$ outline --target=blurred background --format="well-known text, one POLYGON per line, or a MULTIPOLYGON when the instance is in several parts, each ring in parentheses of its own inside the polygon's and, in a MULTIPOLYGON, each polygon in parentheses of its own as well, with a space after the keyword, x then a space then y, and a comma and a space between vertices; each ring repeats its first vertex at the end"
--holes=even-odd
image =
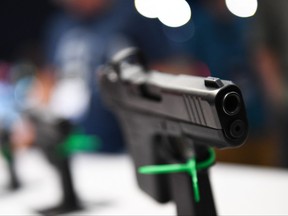
POLYGON ((231 80, 240 86, 245 98, 250 124, 250 136, 246 145, 238 149, 217 152, 219 160, 243 163, 276 166, 288 166, 286 136, 286 130, 288 126, 286 108, 286 76, 285 72, 286 62, 286 33, 287 35, 285 8, 286 1, 278 0, 276 4, 266 1, 246 0, 245 4, 235 0, 188 0, 161 11, 163 2, 153 3, 153 1, 135 1, 68 0, 22 1, 15 0, 1 2, 0 13, 1 30, 0 39, 0 61, 1 95, 2 122, 10 122, 8 128, 13 128, 14 140, 18 147, 31 144, 33 137, 32 126, 20 126, 14 118, 28 107, 48 107, 58 114, 73 120, 85 134, 94 134, 100 137, 103 142, 99 151, 110 152, 123 152, 123 140, 117 123, 113 115, 103 107, 96 84, 96 71, 98 66, 106 62, 117 50, 130 45, 137 46, 143 51, 148 60, 150 67, 165 72, 179 74, 183 73, 204 76, 210 75, 231 80), (157 19, 157 9, 161 15, 157 19), (14 100, 6 94, 14 95, 14 100), (75 87, 69 90, 70 85, 75 87))
MULTIPOLYGON (((213 76, 233 81, 240 86, 245 100, 250 126, 250 134, 246 144, 240 148, 216 152, 218 161, 288 168, 288 96, 288 74, 285 69, 288 65, 288 16, 287 12, 288 2, 284 0, 271 1, 267 0, 157 0, 25 0, 0 1, 0 138, 3 157, 13 161, 13 153, 38 146, 46 152, 56 151, 56 147, 51 148, 43 141, 44 137, 55 144, 62 143, 69 130, 88 137, 95 138, 84 147, 70 147, 81 151, 120 154, 126 151, 120 127, 114 115, 107 110, 100 99, 96 73, 99 67, 108 61, 115 52, 127 46, 137 46, 142 50, 150 67, 166 73, 206 76, 213 76), (63 119, 69 122, 69 128, 65 123, 63 119), (58 137, 51 141, 50 137, 58 137)), ((47 159, 54 160, 50 153, 47 159)))

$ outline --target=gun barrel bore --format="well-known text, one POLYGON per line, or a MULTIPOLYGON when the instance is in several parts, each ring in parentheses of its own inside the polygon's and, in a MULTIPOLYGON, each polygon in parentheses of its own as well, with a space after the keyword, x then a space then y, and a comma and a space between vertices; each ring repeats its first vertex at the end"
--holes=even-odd
POLYGON ((225 95, 223 99, 223 109, 225 113, 231 116, 237 114, 239 111, 241 106, 241 102, 239 94, 235 92, 230 92, 225 95))
POLYGON ((241 138, 244 134, 246 130, 246 128, 245 123, 241 120, 235 120, 230 126, 230 135, 234 138, 241 138))

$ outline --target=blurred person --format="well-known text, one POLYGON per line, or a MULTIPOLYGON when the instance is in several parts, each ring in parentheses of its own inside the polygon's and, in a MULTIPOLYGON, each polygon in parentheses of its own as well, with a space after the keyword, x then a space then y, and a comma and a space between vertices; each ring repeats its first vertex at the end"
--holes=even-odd
POLYGON ((276 135, 279 161, 280 165, 287 168, 288 166, 288 139, 287 135, 288 127, 288 102, 287 97, 288 87, 288 75, 287 71, 288 61, 288 14, 287 16, 288 1, 282 0, 275 1, 264 0, 259 1, 259 5, 254 22, 253 29, 251 29, 251 33, 253 40, 252 46, 254 50, 254 56, 255 66, 257 69, 260 78, 265 88, 265 93, 270 109, 269 115, 270 121, 270 125, 269 129, 276 135))
POLYGON ((118 152, 123 150, 123 140, 119 126, 117 121, 110 111, 105 108, 101 101, 99 90, 95 81, 96 77, 95 73, 99 65, 107 62, 115 52, 124 47, 133 45, 139 47, 147 58, 149 64, 159 68, 170 68, 165 66, 169 59, 176 55, 175 50, 164 36, 158 20, 151 20, 143 17, 136 12, 133 1, 104 0, 57 0, 56 3, 61 6, 64 10, 53 17, 47 27, 45 45, 47 64, 55 67, 57 81, 53 91, 61 90, 61 86, 57 85, 69 80, 78 80, 81 85, 71 87, 64 100, 55 98, 52 93, 51 101, 54 107, 59 106, 63 106, 63 113, 72 107, 80 105, 74 102, 69 106, 69 99, 88 97, 88 102, 82 101, 83 103, 87 103, 88 108, 82 107, 82 113, 76 121, 83 129, 85 133, 97 135, 102 140, 103 144, 101 151, 110 152, 118 152))

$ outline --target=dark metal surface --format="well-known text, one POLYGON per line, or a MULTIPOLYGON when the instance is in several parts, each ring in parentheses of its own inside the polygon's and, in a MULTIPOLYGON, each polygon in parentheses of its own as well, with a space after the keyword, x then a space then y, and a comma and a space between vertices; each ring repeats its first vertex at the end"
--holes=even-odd
POLYGON ((138 53, 133 49, 128 49, 117 55, 112 64, 103 67, 98 79, 104 101, 117 115, 120 120, 130 152, 134 161, 139 187, 160 203, 164 203, 173 200, 177 203, 179 213, 194 212, 198 215, 205 214, 212 215, 216 214, 207 171, 199 173, 200 184, 200 191, 203 195, 204 202, 190 207, 192 190, 188 183, 188 175, 184 174, 175 175, 170 179, 168 175, 139 175, 137 169, 142 166, 171 163, 163 154, 167 149, 172 147, 177 152, 184 142, 176 142, 170 138, 183 139, 189 139, 192 143, 196 143, 196 155, 202 157, 201 153, 197 152, 198 146, 207 147, 228 148, 237 147, 244 143, 248 134, 248 125, 244 103, 240 89, 230 81, 222 80, 215 78, 208 78, 185 75, 174 75, 151 71, 147 71, 146 66, 141 66, 141 61, 135 63, 136 55, 132 62, 131 58, 138 53), (231 99, 232 105, 226 98, 233 93, 237 97, 231 99), (182 185, 177 192, 178 184, 182 185), (205 209, 207 204, 210 209, 205 209))

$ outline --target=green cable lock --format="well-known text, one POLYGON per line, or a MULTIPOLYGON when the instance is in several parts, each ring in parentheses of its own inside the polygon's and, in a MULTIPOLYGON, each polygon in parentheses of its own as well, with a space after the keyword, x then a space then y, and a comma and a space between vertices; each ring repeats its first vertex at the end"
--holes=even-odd
POLYGON ((162 174, 175 173, 186 172, 190 174, 192 179, 192 183, 194 191, 194 198, 196 202, 200 202, 200 197, 198 181, 197 172, 198 171, 205 169, 211 166, 215 161, 215 157, 216 159, 215 153, 213 149, 209 148, 209 156, 207 160, 200 162, 196 162, 196 158, 194 157, 188 160, 186 164, 177 164, 159 165, 143 166, 138 169, 138 172, 142 174, 162 174))
POLYGON ((60 144, 58 150, 61 155, 65 157, 66 157, 76 152, 90 151, 94 151, 98 149, 101 145, 101 139, 96 136, 87 135, 79 134, 70 134, 64 142, 60 144))

